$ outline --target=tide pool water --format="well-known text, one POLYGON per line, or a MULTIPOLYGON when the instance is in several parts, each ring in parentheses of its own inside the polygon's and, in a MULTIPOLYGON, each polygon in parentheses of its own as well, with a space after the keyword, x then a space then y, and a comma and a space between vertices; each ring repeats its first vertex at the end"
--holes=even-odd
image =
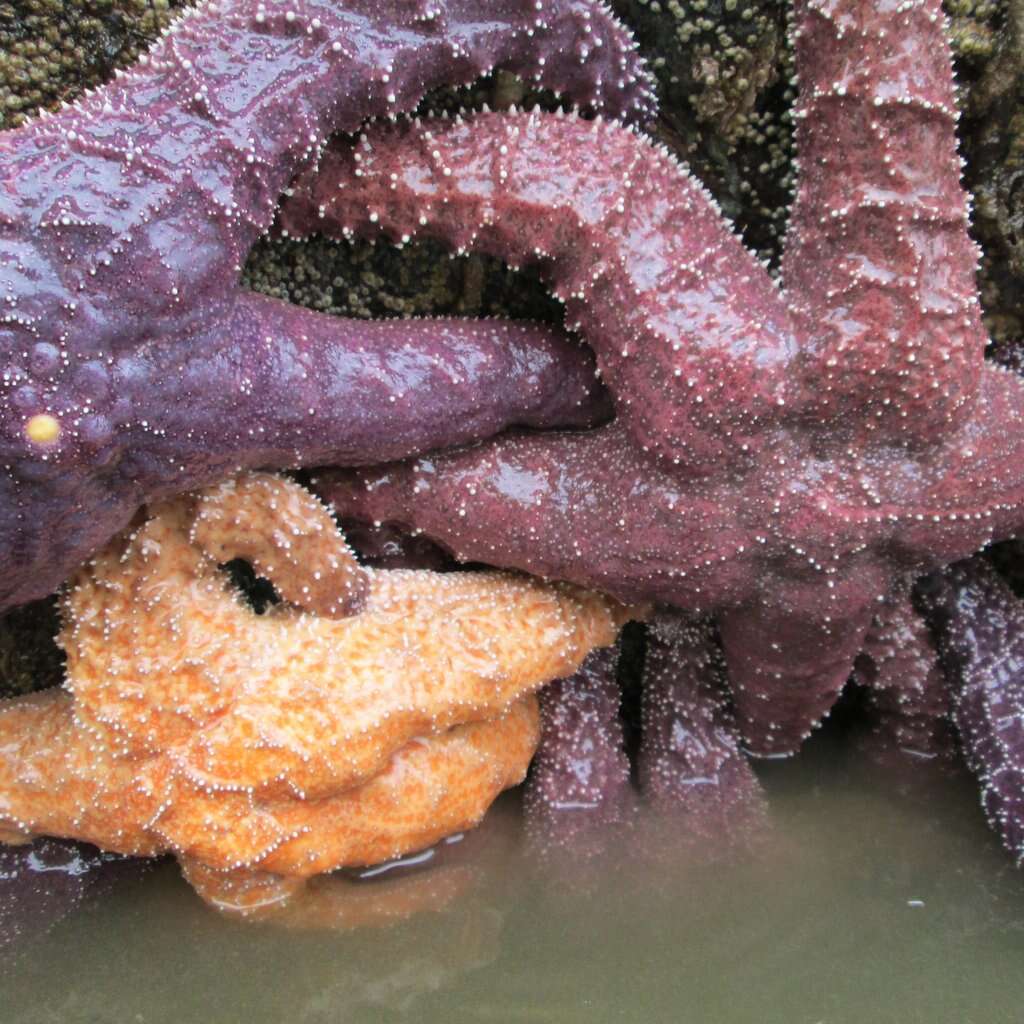
MULTIPOLYGON (((971 779, 896 776, 865 765, 855 745, 824 739, 794 760, 760 767, 772 806, 774 833, 737 863, 653 853, 657 822, 643 814, 636 829, 598 863, 538 862, 521 840, 519 802, 512 794, 494 807, 482 833, 435 858, 441 863, 400 879, 408 894, 395 896, 391 879, 359 883, 360 898, 379 891, 382 920, 349 932, 228 921, 205 908, 186 886, 172 862, 64 922, 27 951, 0 980, 1 1024, 127 1024, 293 1024, 373 1021, 460 1022, 693 1022, 697 1024, 1017 1024, 1024 1019, 1024 880, 984 824, 971 779), (416 906, 431 907, 404 919, 393 917, 416 906)), ((344 900, 344 880, 331 898, 344 900)))

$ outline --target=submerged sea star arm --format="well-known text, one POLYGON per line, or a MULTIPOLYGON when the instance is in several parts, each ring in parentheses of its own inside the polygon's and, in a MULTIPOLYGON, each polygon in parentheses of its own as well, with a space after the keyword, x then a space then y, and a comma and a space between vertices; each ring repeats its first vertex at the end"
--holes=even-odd
POLYGON ((954 751, 950 724, 950 700, 949 687, 928 629, 911 602, 909 589, 904 585, 890 594, 875 616, 856 661, 853 680, 867 689, 877 718, 875 732, 884 744, 912 758, 952 758, 954 751))
POLYGON ((479 879, 479 872, 465 865, 433 865, 424 873, 368 884, 334 876, 312 880, 246 870, 236 872, 216 870, 195 859, 183 858, 181 866, 185 879, 205 902, 219 911, 253 920, 271 920, 275 925, 299 929, 356 930, 395 923, 425 912, 441 912, 479 879))
POLYGON ((642 705, 642 739, 638 757, 638 779, 645 798, 667 813, 666 823, 686 841, 718 844, 725 840, 738 840, 766 824, 766 808, 761 786, 738 745, 738 736, 728 704, 723 661, 712 628, 708 623, 663 613, 650 624, 644 665, 642 705))
POLYGON ((896 4, 872 4, 857 0, 796 0, 794 16, 799 95, 794 117, 801 172, 782 263, 786 291, 807 347, 806 383, 815 389, 814 411, 835 430, 850 425, 879 441, 935 442, 964 411, 977 386, 987 336, 982 324, 974 277, 979 252, 968 236, 968 210, 956 148, 956 102, 941 1, 925 0, 896 4))
POLYGON ((375 224, 397 239, 424 231, 442 237, 454 248, 488 251, 514 264, 537 260, 566 309, 567 322, 580 329, 594 348, 602 375, 617 397, 617 414, 637 445, 685 473, 708 474, 726 458, 740 458, 760 448, 787 398, 787 367, 796 350, 788 314, 765 270, 723 226, 712 200, 665 152, 612 124, 555 116, 484 114, 468 120, 408 122, 364 134, 355 149, 341 143, 330 148, 320 169, 300 180, 281 215, 282 228, 297 236, 315 231, 338 237, 368 233, 375 224), (538 154, 573 154, 557 160, 557 173, 538 154))
POLYGON ((985 815, 1019 863, 1024 860, 1024 604, 989 564, 976 557, 919 583, 918 591, 937 636, 939 651, 953 690, 953 717, 968 764, 979 779, 985 815))
MULTIPOLYGON (((238 277, 248 246, 269 221, 279 194, 300 166, 313 160, 329 130, 355 128, 364 116, 410 109, 432 85, 467 79, 500 62, 585 103, 604 103, 609 111, 642 116, 652 108, 649 81, 626 31, 595 0, 491 0, 424 4, 370 0, 208 0, 183 16, 138 66, 77 103, 0 137, 0 293, 6 296, 0 334, 0 557, 7 568, 0 586, 0 608, 46 594, 125 523, 142 501, 194 487, 245 465, 287 466, 353 452, 367 437, 353 430, 330 436, 362 397, 347 355, 373 337, 239 292, 238 277), (321 418, 311 425, 305 371, 330 371, 333 360, 346 364, 345 389, 326 375, 314 390, 321 418), (280 448, 262 441, 285 426, 280 448), (267 339, 285 348, 278 359, 266 351, 267 339), (206 409, 206 422, 186 422, 206 409)), ((521 420, 520 407, 499 402, 494 414, 443 405, 444 390, 428 402, 439 423, 420 415, 398 445, 447 444, 521 420)), ((405 326, 411 342, 455 358, 454 375, 471 359, 472 328, 451 354, 431 323, 405 326)), ((374 426, 396 414, 366 423, 375 445, 352 456, 360 462, 382 458, 374 426)), ((484 382, 495 329, 479 326, 484 382)), ((446 384, 446 373, 436 371, 406 385, 446 384)), ((541 414, 527 395, 526 418, 541 414)), ((551 347, 550 334, 533 341, 551 347)))
POLYGON ((624 730, 619 716, 620 693, 615 674, 619 653, 617 646, 593 651, 573 675, 550 683, 540 691, 541 737, 524 793, 525 824, 532 843, 542 852, 570 852, 574 860, 599 852, 607 840, 609 827, 619 829, 628 822, 636 802, 630 779, 630 766, 625 750, 624 730))
POLYGON ((33 842, 10 847, 0 847, 0 977, 11 973, 26 942, 39 937, 55 924, 85 903, 96 899, 120 883, 144 874, 147 862, 108 855, 86 845, 65 840, 43 838, 33 842))

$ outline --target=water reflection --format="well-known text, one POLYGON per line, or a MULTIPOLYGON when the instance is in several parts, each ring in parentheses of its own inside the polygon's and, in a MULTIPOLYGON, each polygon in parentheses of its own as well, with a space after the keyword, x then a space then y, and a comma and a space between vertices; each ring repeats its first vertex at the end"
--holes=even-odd
MULTIPOLYGON (((666 861, 644 855, 647 819, 576 885, 571 863, 538 866, 522 855, 515 799, 497 806, 472 857, 473 879, 445 904, 396 923, 346 933, 238 923, 212 915, 188 890, 171 865, 55 929, 16 976, 0 983, 4 1023, 137 1021, 153 1024, 191 1022, 508 1021, 555 1022, 653 1021, 734 1024, 894 1022, 1017 1024, 1024 995, 1024 881, 985 829, 971 780, 942 777, 908 786, 826 740, 797 760, 761 769, 777 825, 753 859, 742 863, 666 861)), ((468 870, 468 856, 448 866, 468 870)))

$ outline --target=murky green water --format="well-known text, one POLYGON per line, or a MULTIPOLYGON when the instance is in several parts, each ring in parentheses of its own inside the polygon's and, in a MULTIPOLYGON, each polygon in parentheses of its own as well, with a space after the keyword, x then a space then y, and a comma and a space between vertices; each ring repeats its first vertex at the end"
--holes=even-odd
POLYGON ((1017 1024, 1024 1019, 1024 882, 984 827, 970 781, 954 780, 902 793, 886 778, 850 767, 852 757, 832 744, 820 744, 805 757, 765 770, 778 831, 752 864, 669 868, 634 854, 644 847, 644 826, 624 854, 574 885, 572 872, 552 866, 541 872, 521 851, 515 800, 497 807, 486 838, 459 867, 465 887, 444 910, 344 935, 231 922, 204 910, 171 866, 65 922, 34 948, 15 976, 0 982, 0 1022, 108 1022, 266 1022, 433 1021, 586 1022, 616 1021, 786 1024, 914 1024, 1017 1024))

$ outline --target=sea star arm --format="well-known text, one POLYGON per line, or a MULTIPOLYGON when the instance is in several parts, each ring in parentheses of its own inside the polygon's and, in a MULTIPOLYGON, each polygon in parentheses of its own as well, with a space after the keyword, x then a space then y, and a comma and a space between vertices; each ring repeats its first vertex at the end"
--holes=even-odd
POLYGON ((869 626, 879 596, 887 588, 884 573, 869 564, 830 586, 819 578, 786 581, 768 573, 759 581, 758 597, 737 607, 725 609, 717 616, 739 730, 750 752, 763 756, 793 754, 828 713, 845 684, 869 626))
POLYGON ((160 796, 139 773, 139 762, 106 749, 95 734, 76 720, 72 696, 64 690, 52 689, 25 697, 0 702, 0 842, 11 830, 25 837, 40 834, 80 838, 116 852, 149 857, 161 852, 159 843, 147 834, 144 823, 157 812, 160 796))
POLYGON ((574 864, 601 851, 609 838, 609 828, 620 829, 629 823, 636 801, 630 778, 630 764, 626 754, 624 732, 619 713, 621 695, 615 675, 620 651, 617 646, 593 651, 573 675, 553 681, 540 692, 541 737, 524 793, 525 824, 532 845, 544 855, 570 853, 574 864))
POLYGON ((166 359, 159 352, 147 374, 145 403, 158 430, 195 465, 205 450, 222 465, 258 466, 285 460, 293 464, 372 464, 487 437, 514 423, 539 428, 561 425, 591 426, 610 411, 587 354, 546 327, 495 320, 477 321, 446 319, 363 321, 335 318, 257 294, 240 295, 228 318, 195 339, 189 350, 166 359), (163 393, 148 390, 166 380, 163 393))
POLYGON ((952 759, 954 751, 950 720, 950 692, 934 642, 926 624, 913 605, 909 588, 905 584, 893 591, 877 611, 855 663, 853 681, 866 688, 876 717, 875 735, 884 747, 914 759, 952 759))
POLYGON ((266 474, 242 474, 198 496, 190 540, 215 561, 222 564, 239 557, 248 560, 257 574, 271 581, 283 600, 318 615, 340 619, 363 610, 370 587, 368 574, 362 569, 329 513, 308 490, 283 478, 266 474))
POLYGON ((398 240, 426 232, 440 237, 458 251, 471 248, 496 254, 511 264, 537 261, 566 309, 567 321, 593 345, 601 373, 615 396, 617 414, 639 446, 685 474, 706 475, 727 458, 744 460, 764 443, 767 429, 785 409, 788 363, 796 351, 788 314, 767 273, 727 228, 709 195, 667 153, 615 124, 532 113, 476 115, 468 119, 419 121, 369 128, 355 148, 339 142, 328 151, 319 170, 302 178, 282 211, 281 226, 296 236, 318 231, 338 238, 382 229, 398 240))
POLYGON ((25 947, 31 940, 39 938, 58 922, 85 904, 94 901, 122 883, 145 873, 147 862, 108 855, 86 845, 65 840, 42 838, 30 843, 0 848, 0 978, 12 975, 16 970, 25 947))
POLYGON ((939 651, 952 688, 953 717, 967 762, 980 781, 983 809, 989 821, 1018 862, 1024 860, 1024 656, 1024 603, 988 564, 977 557, 921 582, 918 592, 937 636, 939 651))
MULTIPOLYGON (((539 427, 562 423, 587 424, 607 414, 607 401, 593 375, 593 360, 576 346, 541 326, 447 320, 360 322, 327 316, 259 295, 241 294, 229 312, 183 346, 150 345, 108 367, 91 362, 79 372, 92 397, 87 410, 39 457, 12 460, 16 471, 0 474, 0 551, 10 552, 10 568, 23 567, 0 583, 0 606, 47 593, 129 520, 142 501, 211 482, 246 467, 373 463, 489 436, 513 422, 539 427)), ((35 402, 34 394, 14 397, 11 409, 20 425, 21 396, 35 402)))
POLYGON ((801 174, 782 261, 785 290, 806 347, 804 373, 817 416, 833 430, 850 429, 879 441, 934 442, 965 409, 977 386, 987 337, 981 321, 974 277, 979 253, 968 235, 968 203, 961 183, 955 133, 957 115, 950 57, 940 0, 875 5, 855 0, 796 0, 794 16, 799 93, 794 119, 801 174))
POLYGON ((766 825, 766 806, 761 786, 739 746, 739 739, 728 703, 724 667, 711 624, 669 613, 663 613, 650 623, 644 663, 641 746, 638 755, 638 780, 646 800, 667 813, 666 825, 679 833, 680 840, 718 845, 724 841, 739 842, 766 825))
POLYGON ((510 433, 479 445, 357 471, 331 470, 317 474, 315 489, 344 515, 368 522, 393 522, 438 541, 463 561, 478 561, 595 587, 625 601, 656 599, 694 606, 725 601, 731 593, 739 593, 755 568, 755 537, 718 490, 675 478, 638 454, 618 422, 592 431, 527 434, 510 433), (722 551, 727 549, 741 564, 729 564, 722 551))

